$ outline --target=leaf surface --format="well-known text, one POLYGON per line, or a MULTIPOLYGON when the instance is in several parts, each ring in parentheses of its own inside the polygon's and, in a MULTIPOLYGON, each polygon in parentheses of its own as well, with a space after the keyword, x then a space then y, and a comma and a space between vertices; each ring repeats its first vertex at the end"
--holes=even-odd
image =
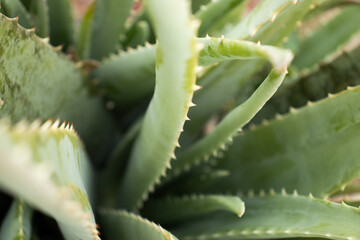
POLYGON ((90 58, 100 60, 116 50, 116 46, 119 41, 120 35, 124 29, 124 25, 127 18, 130 12, 132 6, 133 0, 97 0, 95 4, 94 13, 92 22, 92 26, 90 52, 90 58))
POLYGON ((72 127, 63 125, 58 128, 59 122, 46 122, 40 126, 38 122, 34 122, 31 126, 24 122, 20 122, 14 128, 4 121, 0 121, 0 185, 2 189, 11 194, 23 199, 31 205, 56 219, 63 234, 66 239, 90 239, 94 240, 99 239, 94 218, 88 197, 88 194, 92 195, 91 184, 92 172, 82 145, 72 127))
POLYGON ((190 195, 192 196, 174 197, 169 197, 165 199, 151 200, 145 203, 144 207, 141 212, 145 216, 150 217, 161 224, 166 224, 183 220, 191 220, 191 218, 208 213, 221 210, 222 211, 226 211, 234 213, 236 216, 240 217, 244 214, 245 208, 243 201, 239 197, 235 196, 225 195, 190 195))
POLYGON ((347 240, 360 238, 358 227, 360 222, 359 209, 342 204, 334 203, 314 198, 294 195, 278 194, 269 194, 271 195, 257 196, 244 198, 246 206, 246 212, 242 218, 238 218, 232 215, 226 214, 214 214, 213 218, 201 219, 200 221, 190 222, 183 227, 174 231, 181 239, 188 240, 209 239, 213 240, 217 239, 227 240, 234 239, 271 239, 282 238, 303 237, 312 238, 317 237, 331 239, 340 239, 347 240))
POLYGON ((188 111, 195 88, 195 70, 198 54, 196 50, 196 42, 194 37, 195 29, 193 22, 190 15, 190 7, 187 1, 181 0, 164 0, 160 1, 150 0, 145 3, 157 35, 159 43, 157 47, 156 60, 156 86, 154 95, 145 115, 141 131, 132 151, 129 164, 124 179, 120 192, 120 200, 121 207, 131 210, 139 206, 154 186, 169 165, 170 159, 174 157, 174 150, 178 144, 178 139, 182 130, 188 111))
POLYGON ((47 43, 47 39, 41 39, 36 36, 33 30, 25 30, 17 24, 16 19, 9 19, 1 14, 0 19, 0 50, 1 54, 0 59, 0 117, 9 117, 13 123, 25 118, 31 121, 38 118, 43 120, 60 118, 61 121, 69 121, 73 123, 95 159, 103 154, 104 150, 110 146, 109 142, 105 143, 105 139, 110 139, 114 134, 112 129, 113 125, 109 115, 105 110, 100 98, 92 95, 84 81, 81 71, 67 58, 47 43))
POLYGON ((21 200, 14 200, 14 201, 7 214, 1 226, 0 231, 0 239, 5 240, 31 240, 31 225, 32 209, 28 206, 21 200))
POLYGON ((133 214, 125 211, 107 210, 100 210, 100 217, 103 224, 104 234, 107 239, 114 240, 122 239, 125 240, 141 239, 152 240, 174 240, 178 239, 169 232, 154 223, 147 220, 138 215, 133 214))
POLYGON ((249 129, 235 138, 232 145, 218 163, 218 168, 230 171, 229 175, 218 179, 210 184, 203 181, 199 181, 199 177, 187 179, 188 183, 181 185, 182 190, 206 192, 228 191, 233 192, 274 188, 278 190, 284 187, 289 190, 296 190, 303 194, 311 193, 319 197, 326 197, 340 189, 346 184, 359 176, 360 168, 358 150, 360 131, 360 112, 358 106, 360 99, 360 87, 356 87, 315 103, 297 110, 292 108, 290 113, 256 127, 249 129))

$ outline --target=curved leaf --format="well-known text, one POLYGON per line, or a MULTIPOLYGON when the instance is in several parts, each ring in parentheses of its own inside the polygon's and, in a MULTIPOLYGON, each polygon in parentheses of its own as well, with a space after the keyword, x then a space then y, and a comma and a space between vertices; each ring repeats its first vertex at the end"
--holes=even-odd
POLYGON ((202 6, 195 14, 195 17, 199 19, 201 22, 198 31, 199 36, 203 36, 211 30, 211 27, 215 25, 217 21, 221 19, 234 8, 235 8, 242 3, 243 3, 243 0, 220 0, 218 1, 211 1, 206 5, 202 6))
POLYGON ((32 209, 25 204, 22 200, 15 200, 12 205, 8 212, 6 217, 3 222, 0 229, 0 239, 5 240, 14 240, 12 239, 21 240, 31 240, 31 225, 32 209))
POLYGON ((26 28, 30 28, 34 27, 35 24, 33 22, 31 18, 31 16, 25 7, 20 0, 3 0, 2 5, 2 12, 3 12, 9 17, 13 18, 18 17, 19 19, 19 24, 26 28))
POLYGON ((346 240, 359 238, 360 234, 358 230, 360 209, 341 204, 335 203, 308 197, 293 195, 288 195, 284 194, 274 194, 244 198, 246 206, 246 211, 244 215, 241 219, 231 215, 219 214, 200 221, 190 222, 182 227, 178 228, 174 232, 184 240, 196 240, 205 239, 218 240, 259 239, 268 239, 300 237, 315 237, 346 240))
POLYGON ((69 126, 65 127, 65 123, 59 128, 59 122, 46 122, 41 127, 37 121, 31 125, 21 122, 13 127, 3 121, 0 124, 0 184, 1 188, 8 192, 21 198, 33 206, 56 219, 66 239, 88 239, 94 240, 99 239, 94 218, 88 197, 87 192, 91 193, 90 185, 91 177, 91 170, 81 143, 76 134, 69 126))
POLYGON ((210 155, 216 153, 220 148, 224 148, 227 143, 232 140, 232 138, 244 125, 250 121, 276 91, 285 77, 289 65, 293 57, 290 51, 268 46, 259 46, 250 42, 213 39, 207 40, 205 39, 203 48, 200 53, 202 63, 211 63, 215 60, 233 58, 263 58, 269 60, 273 65, 274 69, 248 100, 230 112, 212 132, 208 135, 180 153, 178 160, 174 162, 173 169, 174 174, 176 175, 205 159, 209 158, 210 155))
POLYGON ((103 221, 104 234, 107 238, 105 239, 116 240, 120 239, 125 240, 144 239, 149 240, 176 240, 176 238, 169 232, 165 230, 159 226, 139 216, 125 211, 107 210, 100 210, 100 216, 102 223, 103 221))
POLYGON ((71 4, 71 0, 47 0, 48 5, 49 9, 50 25, 50 40, 51 44, 56 46, 63 45, 65 50, 70 45, 74 44, 74 23, 71 4))
POLYGON ((133 209, 141 204, 153 187, 158 179, 164 174, 174 153, 174 150, 178 144, 178 139, 183 127, 195 88, 195 68, 197 64, 197 59, 196 42, 194 36, 195 30, 190 14, 190 7, 187 1, 183 0, 163 0, 159 1, 151 0, 146 1, 146 7, 152 20, 158 39, 159 43, 157 47, 156 66, 156 86, 154 95, 146 113, 140 134, 132 151, 129 163, 120 192, 120 206, 129 209, 133 209))
POLYGON ((340 189, 355 178, 359 177, 360 167, 358 146, 360 141, 360 110, 357 105, 360 100, 360 87, 355 87, 320 101, 298 110, 294 109, 287 115, 281 116, 270 122, 266 122, 262 125, 248 130, 233 140, 233 144, 218 163, 218 168, 230 171, 230 175, 217 180, 208 185, 204 182, 197 180, 198 176, 187 179, 188 183, 180 185, 183 190, 187 188, 192 191, 209 192, 229 191, 233 192, 253 190, 257 191, 261 189, 273 187, 278 190, 282 187, 291 190, 297 189, 301 194, 311 193, 320 197, 326 197, 340 189))
POLYGON ((225 195, 190 195, 192 196, 174 197, 169 197, 165 199, 151 200, 145 203, 144 207, 141 212, 145 216, 150 217, 161 224, 167 224, 173 222, 177 222, 183 220, 189 220, 193 217, 200 216, 203 214, 221 210, 224 211, 228 211, 233 213, 240 217, 244 214, 245 208, 243 201, 239 197, 235 196, 225 195))
POLYGON ((294 64, 297 68, 302 69, 311 67, 321 60, 340 49, 345 44, 354 36, 360 32, 360 26, 357 24, 347 24, 353 22, 360 22, 360 7, 355 5, 356 6, 349 7, 345 9, 340 13, 336 17, 316 31, 309 37, 304 40, 300 45, 298 50, 299 54, 294 58, 294 64))
POLYGON ((87 145, 94 159, 100 159, 105 150, 111 147, 109 140, 114 136, 113 129, 113 123, 109 115, 102 104, 100 97, 91 95, 89 90, 84 81, 81 71, 68 59, 60 53, 55 51, 53 47, 47 44, 47 40, 36 37, 33 30, 25 30, 17 24, 16 19, 9 19, 2 15, 0 17, 0 62, 0 97, 2 104, 0 111, 0 117, 9 117, 13 123, 25 118, 31 121, 38 118, 45 120, 52 118, 59 118, 63 121, 71 121, 87 145))
POLYGON ((119 41, 120 35, 123 31, 125 22, 130 12, 132 6, 133 0, 96 0, 92 23, 91 41, 89 52, 90 50, 90 58, 100 60, 116 50, 116 46, 119 41))

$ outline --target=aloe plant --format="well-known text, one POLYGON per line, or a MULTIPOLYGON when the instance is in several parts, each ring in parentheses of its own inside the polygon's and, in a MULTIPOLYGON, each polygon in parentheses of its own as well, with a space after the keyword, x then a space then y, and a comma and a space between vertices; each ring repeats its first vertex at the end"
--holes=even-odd
POLYGON ((183 239, 187 240, 308 238, 353 240, 360 239, 359 181, 360 175, 359 145, 360 141, 360 37, 360 7, 357 1, 335 0, 266 0, 259 2, 248 0, 142 0, 98 0, 91 2, 79 25, 74 22, 71 0, 2 0, 0 21, 0 239, 85 239, 183 239))

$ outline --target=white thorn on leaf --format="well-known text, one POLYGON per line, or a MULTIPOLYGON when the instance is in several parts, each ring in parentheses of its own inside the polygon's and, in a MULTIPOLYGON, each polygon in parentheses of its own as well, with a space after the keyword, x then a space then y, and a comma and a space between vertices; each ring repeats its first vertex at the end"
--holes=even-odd
POLYGON ((193 90, 196 91, 197 91, 202 88, 202 87, 198 85, 194 85, 194 86, 193 90))
POLYGON ((274 22, 276 18, 278 13, 276 12, 272 15, 271 20, 273 22, 274 22))
POLYGON ((58 129, 60 122, 60 121, 58 118, 51 126, 52 129, 58 129))

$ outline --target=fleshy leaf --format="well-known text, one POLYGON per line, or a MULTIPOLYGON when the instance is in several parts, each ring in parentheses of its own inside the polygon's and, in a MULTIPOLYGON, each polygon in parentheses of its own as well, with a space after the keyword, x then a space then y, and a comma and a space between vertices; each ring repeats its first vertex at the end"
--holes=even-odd
POLYGON ((24 29, 17 24, 16 19, 9 19, 1 14, 0 19, 0 35, 5 37, 0 37, 0 71, 0 97, 1 101, 0 114, 1 117, 9 117, 13 123, 25 118, 31 121, 38 118, 43 120, 60 118, 62 122, 64 120, 72 122, 89 149, 94 159, 98 158, 111 144, 105 140, 114 135, 112 128, 113 124, 100 99, 98 96, 92 96, 87 86, 85 85, 81 71, 68 59, 47 43, 47 39, 41 39, 36 36, 33 30, 28 30, 24 29))
POLYGON ((199 36, 203 36, 211 30, 211 27, 215 25, 217 21, 221 19, 234 8, 235 8, 245 0, 220 0, 218 1, 211 1, 206 5, 202 6, 195 14, 195 17, 199 19, 201 23, 199 27, 198 34, 199 36))
POLYGON ((199 55, 199 65, 204 66, 228 60, 245 59, 264 59, 269 61, 273 66, 276 72, 281 72, 288 68, 289 65, 293 58, 292 53, 288 50, 270 46, 262 46, 258 44, 248 41, 233 40, 229 39, 221 38, 212 38, 208 37, 206 38, 200 38, 196 41, 202 46, 199 55))
POLYGON ((209 240, 252 239, 265 239, 303 237, 312 238, 317 237, 331 239, 340 239, 345 240, 354 239, 358 239, 360 236, 358 229, 360 222, 359 214, 360 210, 346 205, 313 198, 312 196, 308 197, 293 195, 288 195, 284 193, 250 197, 243 198, 246 205, 246 211, 243 217, 239 219, 235 216, 227 214, 218 214, 199 221, 190 222, 174 231, 181 239, 188 240, 199 240, 205 239, 209 240))
POLYGON ((47 0, 48 5, 49 9, 50 23, 50 38, 51 44, 56 46, 63 45, 65 50, 70 45, 74 44, 74 24, 71 4, 71 0, 47 0))
POLYGON ((20 24, 24 27, 29 28, 34 27, 35 24, 33 22, 29 13, 25 7, 20 0, 3 0, 2 5, 2 12, 7 15, 7 16, 13 18, 15 17, 19 17, 19 24, 20 24))
POLYGON ((202 161, 207 160, 212 154, 216 155, 219 150, 224 148, 241 129, 244 125, 248 123, 263 106, 276 91, 285 77, 286 72, 281 72, 277 74, 275 70, 269 74, 269 75, 260 86, 247 101, 240 105, 229 113, 216 127, 211 133, 180 153, 178 159, 173 163, 172 172, 175 176, 197 164, 198 164, 202 161))
POLYGON ((87 192, 91 195, 91 170, 85 153, 83 147, 76 134, 69 125, 65 127, 65 123, 59 128, 59 122, 46 122, 40 126, 39 122, 34 122, 31 126, 24 122, 19 123, 13 128, 7 123, 1 120, 0 125, 0 185, 2 189, 11 194, 21 198, 31 205, 56 219, 66 239, 88 239, 94 240, 99 239, 94 219, 87 192))
POLYGON ((169 232, 157 225, 145 219, 140 216, 124 211, 108 210, 100 210, 100 217, 104 230, 104 234, 107 239, 112 240, 116 240, 120 239, 125 240, 143 239, 150 240, 174 240, 178 239, 169 232))
POLYGON ((272 187, 278 190, 282 187, 291 190, 295 189, 302 194, 312 193, 316 196, 326 197, 335 192, 354 179, 359 177, 360 167, 358 148, 360 140, 360 110, 357 105, 360 100, 360 87, 355 87, 315 103, 309 102, 309 105, 300 109, 291 109, 289 115, 279 116, 274 120, 246 131, 235 139, 232 145, 218 163, 218 168, 228 170, 231 174, 208 185, 204 182, 198 181, 198 177, 187 179, 188 183, 180 185, 183 190, 187 188, 192 191, 209 192, 228 191, 233 192, 266 189, 272 187))
POLYGON ((264 107, 257 115, 252 122, 258 125, 262 119, 272 119, 278 114, 284 114, 288 112, 291 107, 298 108, 307 104, 308 101, 317 101, 327 97, 329 93, 337 93, 344 90, 348 86, 360 85, 360 78, 358 77, 360 73, 360 68, 358 68, 357 63, 360 62, 360 44, 358 47, 350 52, 345 52, 331 62, 318 65, 317 70, 312 70, 309 72, 305 70, 300 72, 299 76, 293 77, 290 69, 289 81, 285 81, 284 83, 264 107))
POLYGON ((340 48, 345 44, 354 36, 360 32, 360 26, 357 24, 347 24, 350 22, 360 22, 360 7, 355 5, 356 6, 349 7, 345 9, 340 13, 336 17, 316 31, 309 37, 304 40, 300 45, 298 50, 299 54, 295 56, 294 62, 294 66, 300 69, 308 68, 313 66, 319 61, 330 55, 340 48))
POLYGON ((164 0, 158 1, 152 0, 148 0, 145 6, 152 20, 158 38, 158 42, 156 57, 156 85, 155 92, 144 118, 141 131, 132 151, 129 163, 120 192, 120 206, 127 209, 133 209, 140 205, 154 186, 156 182, 165 172, 173 155, 189 109, 194 90, 196 89, 195 80, 195 70, 198 54, 196 50, 195 27, 190 15, 190 7, 187 1, 183 0, 164 0))
POLYGON ((168 224, 172 222, 177 222, 183 220, 189 220, 193 217, 200 216, 204 214, 220 210, 225 211, 233 212, 236 216, 240 217, 244 214, 245 208, 243 201, 239 197, 235 196, 225 195, 190 195, 192 196, 176 197, 169 197, 165 199, 151 200, 145 203, 144 207, 141 212, 145 217, 150 217, 161 224, 168 224))
POLYGON ((91 41, 90 48, 90 58, 100 60, 116 50, 116 46, 119 41, 120 34, 121 34, 124 28, 125 21, 129 14, 132 6, 133 0, 97 0, 95 5, 92 23, 91 41))
POLYGON ((12 205, 7 214, 1 226, 0 231, 0 239, 5 240, 31 240, 31 225, 32 209, 28 206, 21 200, 15 200, 12 205))
POLYGON ((204 46, 200 53, 202 63, 212 63, 214 59, 218 60, 238 57, 243 58, 265 58, 273 64, 274 69, 260 86, 246 102, 240 105, 229 113, 213 131, 208 135, 180 153, 178 160, 174 161, 173 171, 176 176, 182 171, 188 169, 193 165, 210 157, 210 155, 218 152, 220 148, 224 147, 241 128, 252 119, 255 115, 264 105, 276 91, 284 79, 287 72, 287 68, 292 60, 293 56, 290 51, 269 46, 259 46, 251 42, 214 39, 205 39, 203 42, 204 46))
MULTIPOLYGON (((220 111, 224 106, 234 99, 236 95, 259 69, 265 62, 258 60, 251 61, 234 61, 221 63, 206 71, 196 82, 203 88, 194 95, 194 102, 199 107, 190 110, 189 117, 192 121, 188 122, 185 126, 185 130, 180 143, 183 146, 192 144, 203 128, 206 123, 212 116, 220 111)), ((258 6, 249 13, 249 15, 242 20, 237 27, 232 28, 232 31, 225 33, 225 38, 234 39, 244 39, 251 40, 255 42, 259 41, 263 44, 272 45, 278 45, 282 44, 283 39, 289 35, 297 26, 297 22, 301 21, 310 10, 310 6, 322 2, 322 0, 298 0, 296 5, 293 4, 293 0, 284 1, 280 0, 267 0, 261 2, 258 6), (278 14, 276 18, 272 22, 274 14, 278 14)))
POLYGON ((31 0, 31 5, 29 11, 33 20, 35 24, 36 30, 36 34, 41 37, 48 37, 50 33, 49 30, 50 25, 49 12, 47 0, 33 0, 32 2, 31 0))
POLYGON ((88 59, 90 55, 91 34, 93 19, 94 9, 95 11, 96 0, 89 5, 89 6, 82 19, 82 22, 79 30, 77 42, 77 49, 76 47, 78 57, 81 59, 88 59))
POLYGON ((131 50, 127 52, 122 52, 118 55, 111 57, 107 60, 104 60, 102 64, 93 72, 93 78, 100 79, 102 86, 107 90, 107 94, 118 103, 120 107, 126 107, 144 99, 144 97, 150 97, 154 90, 155 80, 155 66, 156 46, 147 45, 144 47, 139 47, 135 50, 131 50))

